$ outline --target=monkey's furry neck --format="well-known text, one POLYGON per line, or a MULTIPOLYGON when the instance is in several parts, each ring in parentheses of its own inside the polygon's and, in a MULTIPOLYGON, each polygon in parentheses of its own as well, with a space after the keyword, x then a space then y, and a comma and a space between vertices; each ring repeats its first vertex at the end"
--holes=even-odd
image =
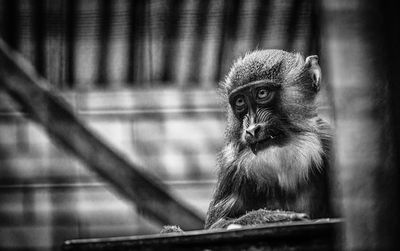
POLYGON ((289 192, 296 191, 298 187, 307 183, 311 174, 320 172, 327 154, 330 138, 327 124, 319 118, 315 117, 308 122, 316 129, 314 131, 294 132, 288 135, 289 139, 287 144, 272 145, 255 154, 247 147, 242 147, 237 143, 231 142, 226 145, 222 151, 220 157, 224 159, 225 168, 232 168, 228 172, 235 176, 239 176, 244 175, 246 179, 252 181, 258 190, 277 186, 284 191, 289 192))
POLYGON ((293 135, 290 144, 279 146, 271 146, 261 151, 256 156, 251 150, 246 148, 239 152, 238 146, 233 143, 227 145, 224 149, 225 158, 229 159, 232 163, 231 167, 235 167, 237 173, 241 170, 245 172, 246 177, 254 181, 258 187, 264 186, 270 184, 276 184, 284 190, 289 191, 294 191, 298 186, 307 181, 311 171, 319 171, 311 168, 319 169, 322 166, 324 150, 323 151, 322 143, 317 135, 312 133, 301 133, 303 134, 293 135))

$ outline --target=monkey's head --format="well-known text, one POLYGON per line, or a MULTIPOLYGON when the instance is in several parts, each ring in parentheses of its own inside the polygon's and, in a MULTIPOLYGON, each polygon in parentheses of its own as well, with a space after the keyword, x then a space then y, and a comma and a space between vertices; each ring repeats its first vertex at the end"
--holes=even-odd
MULTIPOLYGON (((309 153, 304 153, 300 145, 306 142, 310 149, 316 149, 315 154, 320 162, 320 142, 318 138, 316 120, 317 116, 316 95, 319 89, 321 74, 317 56, 310 56, 305 59, 298 53, 291 53, 280 50, 259 50, 246 55, 235 62, 226 78, 221 84, 221 89, 227 104, 228 118, 227 143, 236 149, 235 152, 245 152, 247 157, 252 153, 254 159, 261 154, 269 149, 273 149, 277 152, 270 151, 269 159, 276 159, 282 162, 282 159, 288 159, 289 151, 293 151, 293 159, 299 159, 302 154, 308 157, 309 153), (280 149, 281 153, 284 157, 274 157, 280 153, 276 149, 280 149), (300 150, 292 150, 295 146, 300 146, 300 150), (285 155, 285 146, 288 152, 285 155)), ((283 163, 274 165, 280 167, 283 163)), ((311 159, 306 162, 314 161, 311 159)))

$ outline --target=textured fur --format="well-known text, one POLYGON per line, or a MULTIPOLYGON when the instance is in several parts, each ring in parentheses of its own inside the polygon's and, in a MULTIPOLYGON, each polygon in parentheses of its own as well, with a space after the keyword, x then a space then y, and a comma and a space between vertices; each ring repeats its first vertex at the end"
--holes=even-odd
POLYGON ((308 216, 305 214, 297 213, 289 211, 271 210, 260 209, 251 211, 244 215, 234 220, 228 221, 222 219, 214 223, 210 228, 227 228, 231 225, 236 226, 233 228, 239 228, 243 225, 252 225, 263 224, 267 222, 272 222, 276 223, 278 222, 299 221, 303 221, 308 220, 308 216))
POLYGON ((248 148, 238 152, 238 146, 233 143, 228 144, 223 150, 222 154, 224 155, 225 160, 230 162, 229 166, 236 166, 237 170, 243 169, 247 177, 254 180, 259 185, 264 185, 264 183, 276 183, 285 190, 290 191, 294 191, 298 185, 307 181, 312 167, 317 169, 321 168, 323 161, 322 157, 324 153, 323 147, 318 135, 309 133, 292 136, 291 143, 283 146, 272 146, 266 149, 262 150, 259 154, 255 155, 248 148))
MULTIPOLYGON (((226 105, 228 125, 226 132, 226 144, 219 157, 219 170, 218 183, 207 214, 206 229, 218 221, 222 226, 227 224, 222 221, 242 216, 247 212, 259 209, 274 210, 278 209, 306 213, 312 217, 328 216, 329 212, 328 189, 328 160, 330 140, 330 133, 329 126, 317 116, 317 107, 315 100, 319 87, 308 65, 300 54, 287 52, 279 50, 263 50, 250 53, 235 62, 226 78, 220 85, 223 98, 226 105), (245 137, 245 129, 249 124, 245 117, 242 122, 234 114, 227 100, 229 95, 235 88, 259 80, 270 80, 280 85, 281 89, 276 95, 273 106, 263 113, 262 120, 269 120, 264 123, 279 129, 283 136, 272 144, 261 150, 256 155, 251 151, 245 137)), ((313 62, 312 67, 319 67, 317 63, 313 62)), ((264 121, 259 121, 262 126, 264 121)))

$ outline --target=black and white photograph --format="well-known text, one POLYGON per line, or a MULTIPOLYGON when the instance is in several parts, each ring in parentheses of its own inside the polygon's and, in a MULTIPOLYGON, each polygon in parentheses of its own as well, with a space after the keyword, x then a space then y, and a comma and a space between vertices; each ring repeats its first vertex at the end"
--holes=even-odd
POLYGON ((232 250, 255 251, 288 250, 398 250, 400 222, 400 9, 394 0, 16 0, 0 0, 0 251, 75 251, 182 250, 205 251, 232 250))

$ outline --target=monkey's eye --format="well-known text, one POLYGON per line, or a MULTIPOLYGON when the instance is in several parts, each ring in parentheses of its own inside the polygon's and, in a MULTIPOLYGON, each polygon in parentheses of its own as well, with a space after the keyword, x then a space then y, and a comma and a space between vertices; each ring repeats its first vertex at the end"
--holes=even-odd
POLYGON ((268 95, 268 91, 265 89, 261 89, 259 90, 258 90, 257 94, 257 98, 262 99, 266 98, 268 95))
POLYGON ((235 99, 234 104, 236 112, 242 113, 246 108, 246 104, 245 100, 243 96, 240 96, 235 99))
POLYGON ((268 89, 262 89, 264 88, 257 90, 256 97, 257 95, 257 101, 263 103, 269 102, 273 96, 273 92, 271 91, 266 90, 268 89))
POLYGON ((238 97, 235 102, 235 106, 238 107, 243 107, 245 104, 244 98, 242 97, 238 97))

